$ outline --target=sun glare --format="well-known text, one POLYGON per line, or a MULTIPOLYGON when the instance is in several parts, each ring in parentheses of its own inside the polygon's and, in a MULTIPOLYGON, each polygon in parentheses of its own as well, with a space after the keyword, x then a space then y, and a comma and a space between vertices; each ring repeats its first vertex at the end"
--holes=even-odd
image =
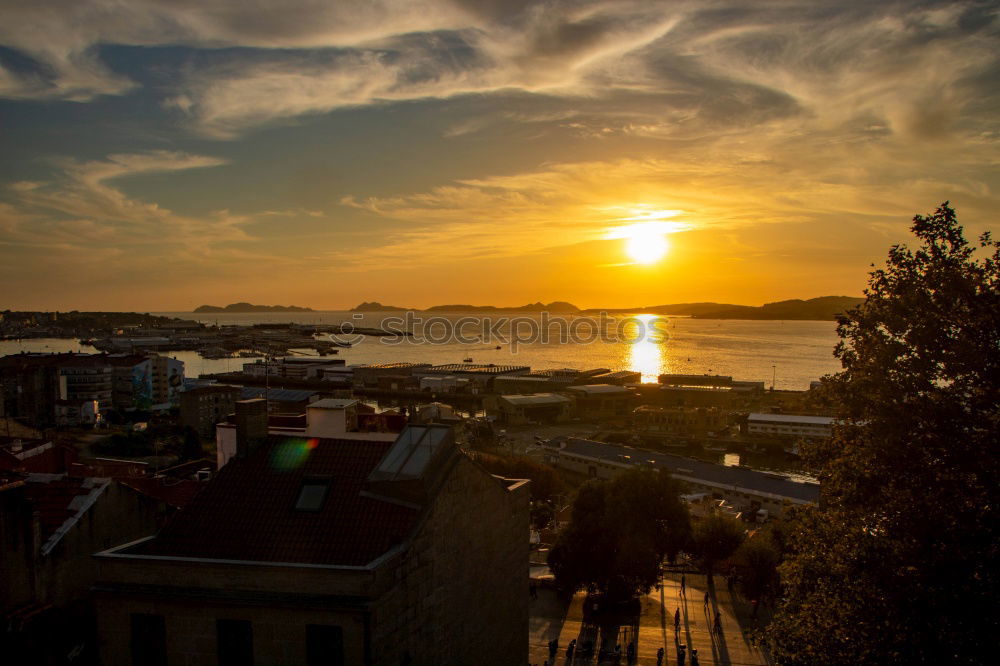
POLYGON ((685 212, 680 210, 654 209, 649 206, 639 206, 627 209, 628 215, 616 219, 615 221, 630 223, 608 229, 606 239, 624 239, 624 250, 634 264, 653 264, 662 259, 667 253, 670 247, 666 235, 690 228, 688 224, 671 220, 670 219, 685 212))
POLYGON ((627 236, 626 249, 629 256, 636 262, 642 264, 649 264, 660 260, 666 253, 668 249, 667 241, 662 230, 653 225, 634 225, 627 236))

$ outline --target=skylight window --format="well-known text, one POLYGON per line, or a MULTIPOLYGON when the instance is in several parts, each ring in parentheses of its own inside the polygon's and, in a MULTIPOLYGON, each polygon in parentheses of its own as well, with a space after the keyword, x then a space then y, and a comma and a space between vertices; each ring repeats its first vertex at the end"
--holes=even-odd
POLYGON ((318 511, 322 508, 328 494, 330 484, 330 480, 326 479, 309 479, 303 481, 295 506, 296 511, 318 511))

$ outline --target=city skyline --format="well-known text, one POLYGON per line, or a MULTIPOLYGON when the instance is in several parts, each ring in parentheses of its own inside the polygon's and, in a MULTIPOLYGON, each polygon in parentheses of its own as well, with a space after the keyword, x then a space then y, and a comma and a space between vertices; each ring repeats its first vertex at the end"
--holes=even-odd
POLYGON ((881 264, 890 245, 907 240, 910 219, 949 199, 972 237, 990 228, 998 201, 998 35, 995 3, 811 3, 485 2, 258 3, 251 13, 240 3, 115 3, 93 0, 5 7, 0 37, 0 276, 7 309, 187 311, 200 305, 247 301, 343 310, 363 300, 415 308, 453 302, 509 306, 564 299, 584 308, 703 301, 748 304, 830 295, 861 295, 870 263, 881 264))

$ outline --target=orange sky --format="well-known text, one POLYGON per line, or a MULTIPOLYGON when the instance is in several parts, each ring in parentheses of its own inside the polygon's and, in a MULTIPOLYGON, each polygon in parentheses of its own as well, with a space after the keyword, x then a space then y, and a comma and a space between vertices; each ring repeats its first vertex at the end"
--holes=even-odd
POLYGON ((553 3, 471 0, 371 0, 318 5, 307 1, 193 4, 116 3, 111 0, 57 0, 5 10, 0 44, 0 309, 178 310, 242 300, 340 310, 364 300, 418 307, 447 303, 513 305, 563 299, 584 307, 619 307, 706 300, 747 304, 824 295, 861 295, 869 265, 881 262, 891 244, 907 240, 909 220, 950 199, 972 236, 996 225, 1000 88, 996 8, 974 2, 922 5, 878 1, 850 7, 822 2, 671 2, 592 0, 553 3), (620 227, 655 219, 670 249, 658 262, 635 264, 620 227))

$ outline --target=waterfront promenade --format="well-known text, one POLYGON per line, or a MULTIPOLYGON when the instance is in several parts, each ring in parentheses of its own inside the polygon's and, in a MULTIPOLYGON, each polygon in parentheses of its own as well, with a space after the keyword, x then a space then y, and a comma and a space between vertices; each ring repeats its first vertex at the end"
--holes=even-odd
MULTIPOLYGON (((753 644, 750 633, 754 623, 749 605, 738 595, 726 589, 725 579, 717 574, 708 606, 703 603, 707 586, 706 576, 699 574, 686 574, 686 594, 681 594, 679 574, 667 574, 660 590, 654 589, 642 599, 638 621, 637 659, 632 664, 657 665, 657 650, 662 647, 664 651, 663 664, 677 664, 677 645, 682 644, 698 650, 698 662, 701 666, 716 665, 769 665, 766 655, 753 644), (721 633, 711 632, 715 611, 721 612, 721 633), (681 614, 680 633, 674 633, 674 612, 679 609, 681 614)), ((583 625, 583 606, 586 595, 582 592, 577 593, 568 605, 551 589, 538 589, 536 598, 532 600, 529 630, 529 662, 540 666, 549 658, 548 641, 558 637, 559 649, 552 664, 565 665, 629 663, 625 654, 626 643, 622 642, 622 656, 617 662, 610 658, 599 659, 596 653, 588 659, 578 655, 571 660, 567 658, 566 647, 573 638, 579 638, 583 625)), ((688 656, 685 666, 692 662, 688 656)))

